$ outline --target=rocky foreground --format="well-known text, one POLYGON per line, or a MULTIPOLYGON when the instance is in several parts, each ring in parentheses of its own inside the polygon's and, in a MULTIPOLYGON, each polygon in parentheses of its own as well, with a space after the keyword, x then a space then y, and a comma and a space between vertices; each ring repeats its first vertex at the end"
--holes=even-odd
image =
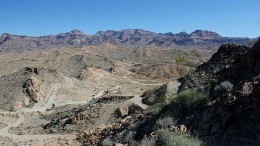
POLYGON ((195 71, 173 82, 179 83, 179 87, 172 87, 171 82, 159 88, 145 92, 143 101, 150 105, 147 110, 134 114, 125 114, 125 116, 121 116, 122 120, 106 127, 92 131, 81 131, 78 135, 78 140, 84 145, 165 145, 213 145, 217 146, 236 145, 255 146, 260 145, 260 50, 260 39, 254 46, 250 48, 232 44, 222 45, 209 61, 197 67, 195 71))

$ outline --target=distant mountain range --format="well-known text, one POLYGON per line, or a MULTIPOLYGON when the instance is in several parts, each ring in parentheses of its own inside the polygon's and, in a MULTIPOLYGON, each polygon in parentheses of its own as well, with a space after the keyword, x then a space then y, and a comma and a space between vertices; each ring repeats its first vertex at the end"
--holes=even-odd
POLYGON ((91 45, 97 45, 105 43, 109 43, 120 46, 134 47, 141 46, 170 47, 168 48, 187 47, 191 47, 209 49, 217 49, 220 45, 228 43, 234 43, 242 45, 248 45, 252 41, 257 39, 244 38, 240 37, 223 37, 218 34, 214 32, 203 30, 197 30, 189 34, 185 32, 175 33, 177 34, 169 33, 156 33, 144 30, 138 29, 124 29, 126 30, 118 31, 111 30, 105 31, 100 31, 93 35, 88 35, 78 30, 73 30, 69 32, 65 33, 61 33, 56 35, 50 35, 37 37, 23 36, 14 35, 5 33, 0 36, 0 51, 20 51, 40 49, 65 47, 72 48, 81 47, 91 45))

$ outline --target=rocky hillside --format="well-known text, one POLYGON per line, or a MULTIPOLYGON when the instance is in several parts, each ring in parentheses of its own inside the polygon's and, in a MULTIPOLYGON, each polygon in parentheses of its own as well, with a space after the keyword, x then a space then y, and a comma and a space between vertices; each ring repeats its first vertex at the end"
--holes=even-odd
MULTIPOLYGON (((179 145, 191 145, 234 146, 239 145, 252 146, 256 146, 260 145, 260 92, 260 39, 252 48, 231 44, 222 45, 209 61, 201 65, 192 73, 153 90, 145 91, 143 102, 149 103, 149 109, 141 113, 143 119, 137 118, 130 121, 124 120, 124 124, 130 124, 130 127, 124 127, 118 130, 116 126, 111 126, 109 130, 106 128, 98 132, 98 143, 101 145, 107 145, 119 142, 125 145, 149 145, 153 146, 158 145, 168 146, 179 145), (104 135, 111 131, 114 134, 104 136, 104 135)), ((90 138, 91 134, 87 133, 81 133, 79 139, 82 143, 86 143, 90 138)))
POLYGON ((183 79, 184 83, 180 91, 186 88, 200 88, 208 98, 208 105, 196 109, 185 114, 180 122, 192 127, 192 131, 199 133, 200 137, 206 141, 210 145, 259 145, 260 143, 259 139, 260 135, 259 131, 260 129, 260 115, 259 111, 260 99, 260 79, 260 39, 252 48, 244 47, 234 44, 230 44, 221 46, 217 53, 213 55, 209 61, 198 67, 195 73, 183 79))
POLYGON ((87 35, 78 30, 72 30, 71 32, 63 33, 55 35, 50 35, 37 37, 23 36, 19 36, 6 33, 0 36, 0 51, 20 51, 29 50, 50 48, 71 47, 80 47, 89 45, 93 45, 106 43, 110 43, 115 45, 136 47, 137 46, 145 46, 170 47, 188 47, 200 49, 215 49, 222 44, 227 43, 236 43, 242 45, 246 45, 252 39, 246 38, 223 37, 218 34, 214 32, 201 30, 196 30, 190 34, 183 32, 175 34, 171 33, 156 33, 139 29, 125 29, 127 30, 117 31, 110 30, 106 31, 100 31, 93 35, 87 35))
POLYGON ((144 75, 149 77, 152 78, 169 78, 167 79, 179 77, 179 74, 180 70, 178 73, 178 67, 177 69, 176 65, 172 64, 166 64, 168 65, 160 64, 156 64, 158 65, 153 65, 144 67, 140 66, 141 67, 136 67, 134 71, 135 72, 140 75, 144 75))
POLYGON ((202 138, 211 145, 259 145, 260 143, 259 139, 260 135, 259 131, 260 127, 259 123, 260 118, 259 114, 260 96, 259 88, 260 88, 259 80, 260 74, 260 39, 252 48, 244 47, 233 44, 229 44, 221 46, 217 53, 215 53, 209 61, 199 66, 194 74, 183 79, 184 83, 180 91, 186 88, 202 88, 206 95, 208 95, 210 105, 193 111, 185 115, 181 122, 193 128, 193 131, 199 133, 202 138), (193 117, 188 119, 188 117, 193 115, 193 117))

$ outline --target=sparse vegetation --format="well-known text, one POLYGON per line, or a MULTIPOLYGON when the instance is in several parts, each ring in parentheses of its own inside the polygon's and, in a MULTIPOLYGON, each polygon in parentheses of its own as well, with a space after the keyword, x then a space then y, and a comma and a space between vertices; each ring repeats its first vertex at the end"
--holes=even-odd
POLYGON ((199 57, 199 52, 198 54, 197 50, 193 49, 195 50, 191 50, 190 53, 193 57, 194 56, 199 57))
POLYGON ((171 132, 168 130, 162 130, 158 132, 158 139, 163 142, 163 146, 199 146, 203 144, 203 142, 197 138, 192 136, 188 133, 181 134, 177 133, 171 132))
POLYGON ((172 99, 169 105, 167 106, 171 109, 170 110, 169 112, 173 112, 174 114, 179 115, 183 114, 188 111, 201 105, 206 103, 207 101, 207 97, 205 97, 203 93, 200 91, 194 89, 192 90, 187 90, 181 93, 172 99))
POLYGON ((113 146, 114 142, 109 138, 107 138, 103 140, 102 143, 103 146, 113 146))
POLYGON ((220 92, 231 91, 233 88, 233 84, 232 83, 228 81, 223 81, 225 82, 221 82, 219 86, 218 84, 215 88, 214 87, 215 91, 220 92))
POLYGON ((140 141, 138 146, 155 146, 156 144, 156 139, 154 138, 149 138, 146 136, 140 141))
POLYGON ((167 90, 167 85, 162 85, 162 86, 158 88, 153 90, 149 90, 145 92, 142 96, 145 98, 142 100, 150 105, 161 103, 165 103, 167 99, 167 94, 166 96, 167 90))
POLYGON ((176 56, 175 60, 176 64, 180 65, 181 64, 184 62, 185 62, 186 58, 185 60, 185 57, 181 56, 176 56))
POLYGON ((122 137, 123 138, 121 138, 124 143, 131 143, 129 142, 134 141, 134 136, 135 138, 136 132, 134 131, 128 131, 124 133, 122 137))
POLYGON ((165 104, 163 103, 158 103, 153 105, 152 105, 147 108, 148 111, 152 113, 157 114, 164 108, 165 104))
POLYGON ((167 117, 162 118, 157 120, 156 123, 158 127, 158 128, 165 129, 171 126, 171 125, 175 125, 176 124, 172 117, 167 116, 167 117))

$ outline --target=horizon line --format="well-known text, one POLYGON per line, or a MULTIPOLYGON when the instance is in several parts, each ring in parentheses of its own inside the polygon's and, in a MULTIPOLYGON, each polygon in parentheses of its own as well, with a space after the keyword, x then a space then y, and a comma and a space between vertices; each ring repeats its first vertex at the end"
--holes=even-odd
POLYGON ((175 34, 184 33, 191 34, 197 31, 206 31, 215 33, 221 36, 221 37, 225 37, 240 38, 247 38, 251 39, 260 38, 260 36, 254 37, 235 36, 224 36, 220 34, 217 32, 209 30, 203 29, 196 29, 193 31, 189 32, 185 31, 173 32, 158 32, 145 29, 139 28, 133 28, 117 29, 113 29, 101 30, 94 32, 96 33, 90 34, 89 34, 79 29, 75 29, 77 28, 73 29, 69 30, 71 31, 66 31, 58 33, 38 35, 22 34, 16 34, 5 32, 1 33, 1 36, 5 34, 7 34, 17 36, 21 36, 34 37, 38 37, 49 36, 62 34, 67 33, 69 33, 73 31, 78 31, 86 35, 92 36, 98 33, 99 32, 114 31, 118 31, 118 32, 126 30, 141 30, 157 34, 165 34, 170 33, 175 34))

